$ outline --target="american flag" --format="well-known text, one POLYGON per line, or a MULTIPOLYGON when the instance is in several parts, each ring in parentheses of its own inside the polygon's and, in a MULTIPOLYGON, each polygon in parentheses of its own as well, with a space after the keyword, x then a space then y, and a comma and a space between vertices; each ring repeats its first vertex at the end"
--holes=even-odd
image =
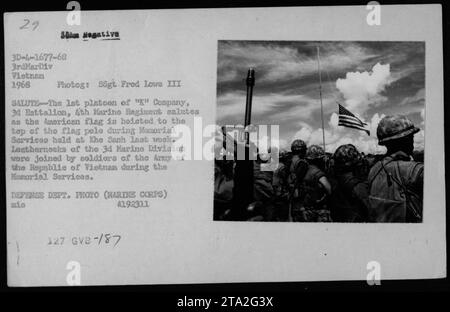
POLYGON ((366 129, 367 125, 367 123, 363 122, 352 113, 340 104, 338 102, 339 108, 339 120, 338 125, 341 126, 347 127, 364 131, 369 135, 370 135, 370 131, 366 129))

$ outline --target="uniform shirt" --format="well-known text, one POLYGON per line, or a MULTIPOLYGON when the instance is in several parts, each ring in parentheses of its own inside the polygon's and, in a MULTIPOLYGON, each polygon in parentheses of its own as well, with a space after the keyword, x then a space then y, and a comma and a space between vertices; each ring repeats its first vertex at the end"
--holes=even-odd
POLYGON ((272 184, 274 189, 275 195, 279 197, 287 195, 288 191, 288 182, 287 184, 288 176, 288 169, 286 165, 280 162, 278 168, 274 171, 272 184))
POLYGON ((336 187, 333 191, 330 202, 332 217, 334 221, 341 222, 366 222, 368 218, 368 185, 367 181, 355 176, 351 171, 336 175, 336 187))
POLYGON ((305 175, 301 184, 301 188, 302 188, 300 197, 301 197, 305 207, 320 209, 322 209, 322 205, 318 205, 317 202, 324 196, 325 192, 324 188, 321 185, 319 181, 322 177, 325 177, 325 173, 320 169, 316 165, 309 165, 305 175))
POLYGON ((404 220, 395 220, 402 222, 417 222, 416 214, 420 220, 422 216, 423 198, 423 177, 424 167, 423 163, 414 161, 405 153, 401 151, 386 156, 382 160, 376 163, 370 170, 368 179, 370 190, 370 195, 390 200, 397 200, 403 197, 406 189, 406 200, 407 206, 406 215, 404 220))
POLYGON ((254 168, 253 172, 254 178, 254 197, 255 201, 269 201, 273 199, 274 193, 272 182, 273 180, 273 171, 265 171, 261 170, 261 162, 257 161, 254 161, 254 168))

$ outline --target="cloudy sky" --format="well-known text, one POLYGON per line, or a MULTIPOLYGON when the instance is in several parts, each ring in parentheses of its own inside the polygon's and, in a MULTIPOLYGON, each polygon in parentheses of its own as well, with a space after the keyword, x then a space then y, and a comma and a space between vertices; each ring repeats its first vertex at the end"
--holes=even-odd
POLYGON ((322 79, 322 97, 324 109, 325 135, 327 152, 333 152, 341 144, 352 143, 360 150, 370 154, 384 152, 384 148, 377 145, 376 130, 379 121, 384 115, 399 114, 406 114, 422 131, 415 136, 416 149, 423 149, 424 133, 425 83, 425 44, 421 42, 359 42, 337 41, 320 42, 304 41, 219 41, 218 49, 217 104, 217 124, 222 125, 244 124, 246 88, 244 80, 249 66, 256 70, 256 82, 253 94, 252 123, 256 125, 261 124, 276 124, 280 126, 280 146, 287 148, 294 138, 304 139, 308 144, 322 144, 317 47, 319 47, 322 79), (337 115, 338 107, 336 100, 369 124, 370 136, 362 131, 337 126, 338 120, 337 115))

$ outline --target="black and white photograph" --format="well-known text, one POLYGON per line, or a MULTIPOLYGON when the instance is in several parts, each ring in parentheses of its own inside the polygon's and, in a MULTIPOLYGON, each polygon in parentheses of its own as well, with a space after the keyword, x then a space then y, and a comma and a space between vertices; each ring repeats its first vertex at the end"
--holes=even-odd
POLYGON ((258 150, 255 159, 247 161, 231 157, 216 158, 214 185, 214 220, 306 222, 386 222, 421 223, 423 216, 424 135, 425 131, 425 42, 350 41, 243 41, 224 40, 218 42, 217 103, 217 123, 221 126, 240 124, 246 126, 279 125, 279 141, 270 140, 269 153, 258 150), (260 165, 272 161, 275 156, 278 164, 271 170, 262 170, 260 165))

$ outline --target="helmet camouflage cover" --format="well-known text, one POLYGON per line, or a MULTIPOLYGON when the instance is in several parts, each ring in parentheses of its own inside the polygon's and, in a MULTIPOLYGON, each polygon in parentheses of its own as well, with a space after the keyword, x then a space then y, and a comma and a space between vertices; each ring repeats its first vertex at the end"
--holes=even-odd
POLYGON ((416 133, 420 131, 420 129, 414 126, 414 125, 406 116, 400 115, 395 115, 393 116, 387 116, 382 119, 379 123, 377 129, 377 136, 379 141, 379 145, 385 145, 386 142, 397 139, 405 137, 416 133))
POLYGON ((312 145, 307 149, 306 154, 306 158, 309 159, 314 159, 323 158, 325 155, 324 149, 321 146, 317 145, 312 145))
POLYGON ((360 154, 354 145, 350 144, 346 144, 339 146, 336 150, 333 156, 336 165, 345 166, 350 166, 360 160, 361 156, 360 154))
POLYGON ((291 151, 293 152, 297 152, 302 153, 306 152, 307 146, 306 148, 306 144, 303 140, 297 139, 293 141, 291 145, 291 151))

